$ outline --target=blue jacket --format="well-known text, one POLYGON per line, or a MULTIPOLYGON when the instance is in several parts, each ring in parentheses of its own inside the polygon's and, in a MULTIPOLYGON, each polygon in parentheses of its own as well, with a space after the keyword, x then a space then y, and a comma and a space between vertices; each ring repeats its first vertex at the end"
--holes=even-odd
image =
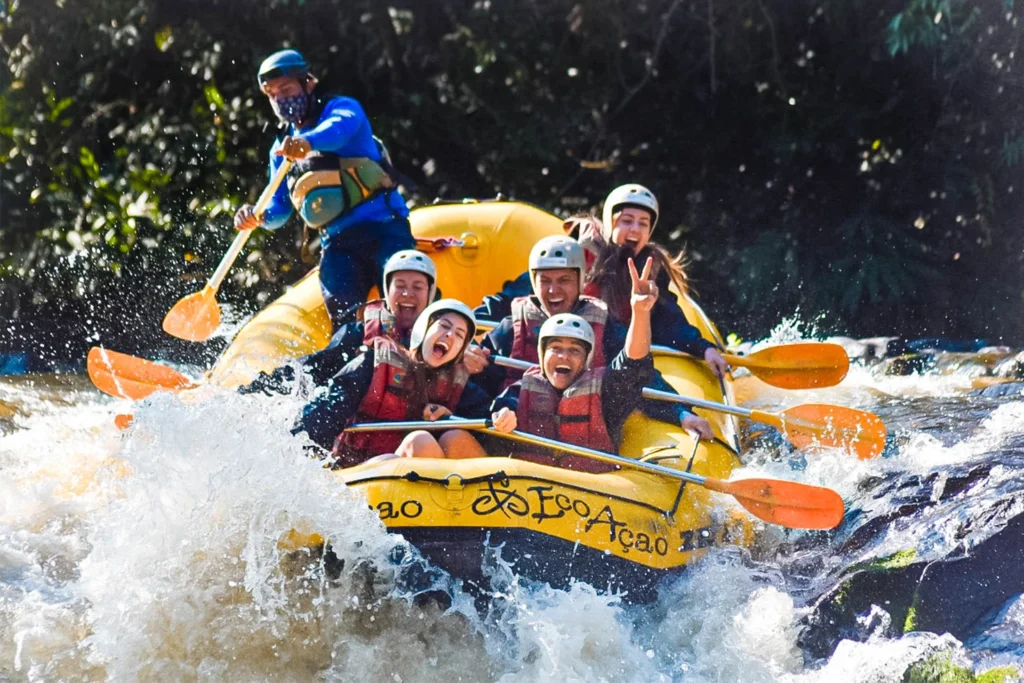
MULTIPOLYGON (((315 126, 297 129, 290 123, 285 134, 303 136, 315 151, 332 153, 342 157, 365 157, 379 162, 382 158, 368 119, 360 104, 350 97, 337 96, 325 101, 315 126)), ((409 212, 404 199, 396 189, 384 193, 355 207, 324 226, 329 237, 335 237, 354 225, 387 221, 397 217, 407 217, 409 212)), ((280 229, 294 212, 286 184, 281 184, 264 213, 264 227, 271 230, 280 229)), ((274 175, 285 158, 275 154, 282 142, 278 138, 270 152, 270 177, 274 175)), ((346 235, 346 240, 376 238, 371 232, 360 235, 346 235)))

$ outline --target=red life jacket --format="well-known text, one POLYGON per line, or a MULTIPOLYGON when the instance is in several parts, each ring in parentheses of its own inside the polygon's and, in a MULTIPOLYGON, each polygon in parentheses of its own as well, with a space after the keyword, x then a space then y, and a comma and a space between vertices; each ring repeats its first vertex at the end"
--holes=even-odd
MULTIPOLYGON (((512 324, 514 336, 510 357, 515 359, 538 363, 538 340, 540 327, 549 317, 533 295, 515 298, 512 303, 512 324)), ((595 347, 591 367, 596 368, 604 367, 607 363, 604 354, 603 334, 608 320, 608 308, 602 301, 587 296, 580 296, 572 312, 586 320, 592 326, 595 336, 595 347)), ((522 371, 508 368, 504 389, 522 377, 522 371)))
MULTIPOLYGON (((373 340, 374 356, 374 371, 370 386, 350 423, 388 421, 421 420, 423 407, 427 402, 445 406, 454 413, 469 378, 469 373, 461 362, 438 369, 428 369, 426 373, 436 378, 430 395, 412 402, 406 392, 410 388, 409 373, 415 371, 415 364, 395 342, 385 337, 378 337, 373 340)), ((333 453, 342 468, 358 464, 376 455, 395 452, 406 433, 390 431, 351 433, 343 432, 336 438, 333 453)))
POLYGON ((367 303, 362 309, 362 321, 364 325, 364 334, 363 343, 368 346, 372 344, 374 338, 383 336, 399 343, 403 341, 397 326, 397 319, 389 309, 385 300, 377 300, 367 303))
MULTIPOLYGON (((589 448, 614 453, 618 450, 610 437, 603 415, 601 393, 606 368, 591 369, 586 371, 569 387, 560 396, 537 366, 526 371, 521 381, 516 413, 519 430, 589 448)), ((596 473, 612 471, 619 468, 587 457, 568 454, 558 457, 547 451, 517 451, 517 455, 530 461, 580 471, 596 473)))

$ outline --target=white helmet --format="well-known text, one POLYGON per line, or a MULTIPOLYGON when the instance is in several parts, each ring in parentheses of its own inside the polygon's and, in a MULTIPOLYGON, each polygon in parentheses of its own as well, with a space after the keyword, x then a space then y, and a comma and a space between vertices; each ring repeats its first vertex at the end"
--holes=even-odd
POLYGON ((586 268, 585 254, 581 245, 573 238, 561 235, 553 235, 541 239, 533 247, 529 256, 529 269, 531 282, 534 286, 534 292, 536 293, 534 274, 536 270, 559 269, 574 269, 578 271, 580 292, 582 291, 586 268))
POLYGON ((595 343, 595 333, 590 323, 580 316, 573 314, 559 314, 550 317, 541 325, 538 336, 538 355, 542 369, 546 340, 558 337, 576 339, 585 343, 589 348, 585 366, 589 366, 594 353, 595 343))
POLYGON ((612 217, 617 210, 628 206, 634 206, 651 212, 651 231, 653 232, 659 217, 659 206, 657 198, 650 190, 639 184, 632 183, 620 186, 611 191, 604 202, 602 216, 604 238, 610 242, 613 225, 612 217))
POLYGON ((437 273, 435 264, 428 256, 414 249, 407 249, 395 253, 387 261, 383 270, 383 279, 384 291, 381 296, 386 296, 386 291, 389 285, 391 275, 397 272, 407 271, 423 273, 428 279, 429 287, 427 302, 433 301, 436 294, 436 285, 437 273))
POLYGON ((423 342, 431 322, 444 313, 449 312, 454 312, 465 318, 468 324, 467 341, 458 357, 460 359, 476 333, 477 327, 475 316, 473 310, 462 302, 455 299, 442 299, 427 306, 417 318, 410 333, 410 350, 418 350, 423 342))

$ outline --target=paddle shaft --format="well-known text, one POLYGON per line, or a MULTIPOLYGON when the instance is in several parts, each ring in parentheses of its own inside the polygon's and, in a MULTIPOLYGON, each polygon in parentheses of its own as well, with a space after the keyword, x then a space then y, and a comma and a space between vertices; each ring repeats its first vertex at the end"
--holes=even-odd
POLYGON ((356 433, 380 431, 404 431, 419 430, 434 431, 450 429, 468 429, 472 430, 488 428, 489 424, 488 419, 447 419, 449 420, 425 421, 399 421, 375 423, 357 423, 350 425, 344 429, 345 432, 356 433))
POLYGON ((747 418, 754 416, 755 411, 748 409, 728 405, 687 396, 685 397, 667 392, 644 387, 643 392, 643 397, 648 398, 684 404, 685 405, 699 407, 747 418))
POLYGON ((475 431, 484 431, 495 436, 522 443, 527 443, 586 457, 607 463, 682 480, 704 486, 708 478, 699 475, 674 469, 651 463, 642 462, 621 456, 515 430, 507 433, 499 431, 490 426, 489 421, 485 419, 467 420, 411 421, 379 423, 359 423, 351 425, 344 430, 350 432, 430 430, 463 429, 475 431))
MULTIPOLYGON (((798 419, 792 416, 779 415, 761 410, 753 410, 710 401, 693 397, 680 395, 644 387, 642 395, 646 398, 677 403, 690 407, 697 407, 742 417, 783 430, 789 428, 828 438, 829 432, 834 426, 798 419)), ((529 362, 495 355, 492 359, 497 365, 525 370, 535 365, 529 362)), ((846 438, 845 432, 851 429, 858 431, 859 427, 840 429, 838 436, 846 438)))
POLYGON ((834 491, 780 480, 751 479, 732 482, 666 467, 514 430, 507 433, 494 429, 487 420, 454 419, 434 421, 409 421, 397 423, 363 423, 348 427, 359 431, 429 429, 466 429, 485 432, 501 438, 545 447, 648 473, 680 480, 731 496, 753 515, 763 520, 791 528, 824 529, 834 528, 842 519, 844 508, 842 500, 834 491))
MULTIPOLYGON (((239 231, 232 243, 204 288, 215 294, 232 266, 247 242, 253 231, 249 230, 239 231)), ((293 163, 292 159, 285 159, 271 181, 264 189, 257 201, 254 210, 254 215, 261 216, 289 171, 293 163)))
MULTIPOLYGON (((645 388, 643 392, 645 397, 655 399, 670 401, 718 411, 743 417, 749 417, 753 416, 753 411, 746 409, 690 397, 684 397, 666 392, 645 388)), ((526 361, 500 356, 491 357, 495 364, 506 367, 526 370, 536 365, 526 361)))

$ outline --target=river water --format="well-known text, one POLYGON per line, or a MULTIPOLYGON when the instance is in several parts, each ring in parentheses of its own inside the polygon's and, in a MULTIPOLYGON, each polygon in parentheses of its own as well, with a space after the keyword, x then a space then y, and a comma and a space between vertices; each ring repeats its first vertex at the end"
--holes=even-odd
POLYGON ((856 631, 833 637, 811 618, 814 602, 853 566, 895 556, 929 560, 978 548, 1024 510, 1024 399, 1017 390, 993 398, 977 393, 978 375, 1007 372, 1009 353, 941 354, 915 375, 888 376, 884 363, 854 367, 839 388, 784 393, 748 379, 742 388, 749 405, 776 408, 807 402, 835 403, 877 412, 888 424, 891 442, 882 458, 862 462, 842 453, 795 453, 774 435, 751 433, 744 472, 829 486, 843 494, 849 512, 843 526, 828 535, 763 527, 752 549, 716 549, 684 575, 666 583, 657 604, 637 606, 580 583, 566 592, 520 580, 493 558, 494 594, 477 602, 456 582, 424 565, 400 538, 391 536, 357 495, 339 488, 287 432, 302 397, 274 399, 223 392, 189 404, 166 394, 133 406, 98 394, 83 375, 0 377, 0 680, 263 680, 486 681, 553 680, 822 681, 903 681, 915 662, 942 660, 978 673, 1024 661, 1024 599, 1017 590, 974 626, 958 634, 895 631, 883 600, 860 616, 856 631), (316 528, 330 537, 345 569, 329 579, 314 558, 282 554, 276 541, 293 528, 316 528), (433 591, 417 595, 402 578, 410 572, 433 577, 433 591), (119 432, 113 415, 131 410, 136 417, 132 430, 119 432))

